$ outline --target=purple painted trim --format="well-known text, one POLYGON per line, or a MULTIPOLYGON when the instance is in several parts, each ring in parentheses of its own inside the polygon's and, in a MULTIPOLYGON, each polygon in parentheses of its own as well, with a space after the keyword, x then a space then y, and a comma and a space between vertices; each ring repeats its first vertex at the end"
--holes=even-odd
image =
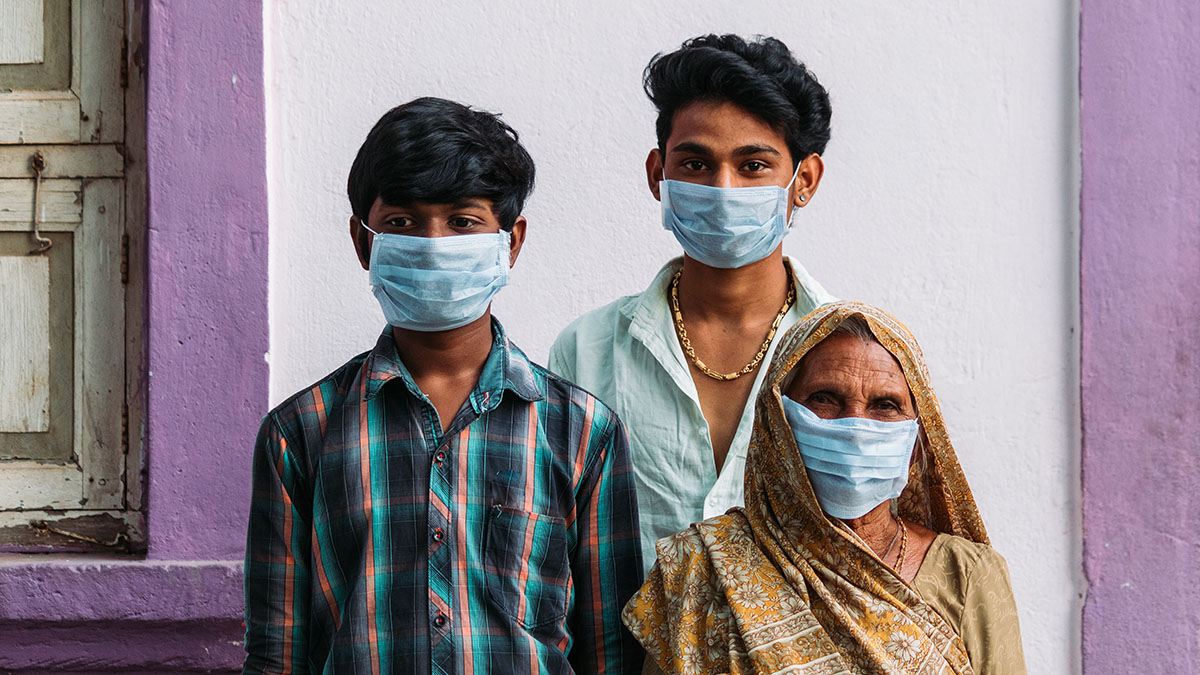
POLYGON ((232 560, 242 558, 250 494, 250 458, 257 427, 268 403, 267 204, 261 1, 253 0, 214 4, 157 1, 150 4, 147 139, 149 191, 148 484, 149 557, 168 560, 232 560))
POLYGON ((1083 667, 1085 673, 1200 673, 1200 511, 1195 498, 1200 481, 1200 302, 1200 90, 1195 83, 1200 67, 1200 2, 1185 0, 1131 3, 1114 0, 1083 0, 1081 32, 1081 100, 1082 181, 1081 269, 1084 569, 1089 585, 1083 616, 1083 667))
POLYGON ((151 1, 146 8, 148 225, 147 254, 147 486, 148 559, 124 561, 33 556, 0 559, 0 671, 132 671, 232 670, 241 664, 241 565, 250 492, 250 457, 257 425, 268 404, 267 209, 261 0, 214 3, 151 1))

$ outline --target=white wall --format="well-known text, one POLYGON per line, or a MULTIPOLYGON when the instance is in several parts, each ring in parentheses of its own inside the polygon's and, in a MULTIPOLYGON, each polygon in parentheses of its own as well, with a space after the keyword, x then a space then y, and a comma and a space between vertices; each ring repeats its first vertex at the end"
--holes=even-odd
POLYGON ((641 71, 654 52, 673 49, 688 36, 709 32, 763 33, 782 38, 827 86, 833 101, 833 137, 825 155, 827 177, 784 246, 837 296, 879 303, 907 322, 923 345, 956 444, 996 547, 1008 558, 1018 600, 1030 673, 1077 673, 1081 599, 1076 320, 1077 274, 1076 5, 1033 0, 993 3, 856 3, 492 2, 453 12, 434 2, 268 1, 266 7, 268 102, 272 404, 372 346, 383 321, 347 235, 346 175, 354 153, 374 121, 388 108, 419 95, 440 95, 499 112, 518 130, 538 165, 538 184, 528 205, 529 237, 511 284, 497 299, 495 310, 519 345, 542 362, 557 331, 580 313, 643 287, 678 246, 658 224, 658 205, 647 191, 642 161, 654 142, 652 108, 640 89, 641 71))

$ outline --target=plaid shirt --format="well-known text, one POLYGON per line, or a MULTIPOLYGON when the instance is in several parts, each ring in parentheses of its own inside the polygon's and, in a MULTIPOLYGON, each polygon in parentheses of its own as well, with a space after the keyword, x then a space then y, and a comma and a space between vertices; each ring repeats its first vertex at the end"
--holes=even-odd
POLYGON ((245 569, 247 673, 622 673, 639 671, 643 652, 621 624, 618 613, 642 581, 636 498, 625 431, 613 412, 591 395, 530 362, 493 321, 494 344, 475 388, 443 435, 436 411, 399 359, 390 329, 384 331, 373 350, 357 357, 309 389, 284 402, 265 417, 254 452, 253 489, 245 569))

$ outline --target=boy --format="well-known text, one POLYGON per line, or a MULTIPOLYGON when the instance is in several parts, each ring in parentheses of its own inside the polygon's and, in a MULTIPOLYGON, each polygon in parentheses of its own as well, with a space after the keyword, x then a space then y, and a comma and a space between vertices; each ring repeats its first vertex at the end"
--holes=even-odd
POLYGON ((653 57, 644 74, 644 88, 657 109, 657 147, 650 151, 645 166, 651 195, 662 203, 663 226, 674 233, 684 255, 668 262, 646 290, 583 315, 562 332, 550 351, 550 369, 596 393, 620 414, 629 431, 640 506, 644 566, 654 565, 656 540, 743 504, 743 474, 753 423, 755 398, 778 340, 802 315, 833 299, 795 260, 784 259, 781 243, 802 208, 810 203, 823 174, 821 155, 830 136, 830 102, 826 91, 780 40, 764 37, 748 42, 735 35, 709 35, 687 40, 679 50, 653 57))
POLYGON ((490 300, 505 283, 524 242, 527 220, 519 214, 534 182, 534 164, 511 128, 493 115, 442 99, 420 98, 387 112, 369 133, 349 172, 350 234, 388 323, 375 346, 266 415, 257 442, 245 573, 247 657, 244 672, 429 673, 636 672, 642 652, 619 623, 620 608, 642 581, 636 501, 625 432, 614 413, 591 395, 530 362, 490 314, 490 300))

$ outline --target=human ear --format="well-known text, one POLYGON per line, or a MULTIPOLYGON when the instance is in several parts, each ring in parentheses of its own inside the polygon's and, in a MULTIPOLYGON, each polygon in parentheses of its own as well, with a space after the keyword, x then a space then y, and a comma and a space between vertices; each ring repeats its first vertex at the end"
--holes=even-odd
POLYGON ((357 216, 351 216, 349 220, 349 226, 350 234, 353 240, 357 256, 363 269, 365 270, 369 269, 370 253, 370 234, 363 225, 357 216))
POLYGON ((803 207, 810 203, 822 178, 824 169, 821 157, 814 153, 802 160, 797 169, 793 189, 792 200, 793 206, 803 207))
POLYGON ((661 201, 660 190, 660 182, 664 179, 663 166, 663 159, 660 151, 656 148, 650 151, 646 160, 646 169, 649 188, 655 199, 661 201))
POLYGON ((510 268, 514 266, 521 249, 525 240, 527 221, 524 216, 519 216, 515 221, 512 229, 510 232, 510 268))

